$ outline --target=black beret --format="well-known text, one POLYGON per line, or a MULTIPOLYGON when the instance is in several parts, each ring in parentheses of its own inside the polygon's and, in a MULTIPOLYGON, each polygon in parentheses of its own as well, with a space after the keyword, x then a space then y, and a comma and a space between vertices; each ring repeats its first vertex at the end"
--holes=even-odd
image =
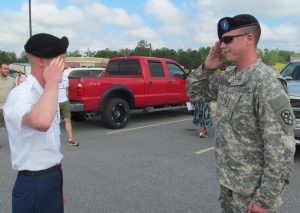
POLYGON ((52 58, 65 53, 68 47, 69 43, 68 38, 64 36, 61 39, 52 35, 45 33, 41 33, 33 35, 29 38, 24 47, 26 53, 28 53, 38 57, 45 58, 52 58))
POLYGON ((240 28, 256 25, 260 27, 259 23, 256 18, 251 15, 247 14, 243 14, 232 17, 225 17, 219 20, 218 25, 218 35, 219 39, 221 39, 223 34, 230 31, 240 28))

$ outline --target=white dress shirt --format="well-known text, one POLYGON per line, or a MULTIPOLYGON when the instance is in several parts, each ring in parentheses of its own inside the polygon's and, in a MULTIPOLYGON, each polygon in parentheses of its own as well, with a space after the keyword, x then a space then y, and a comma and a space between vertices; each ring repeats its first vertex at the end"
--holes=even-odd
POLYGON ((33 107, 37 102, 43 93, 43 89, 37 80, 30 74, 21 85, 12 90, 8 98, 4 107, 4 114, 6 126, 7 128, 11 153, 12 168, 19 171, 24 170, 37 171, 46 169, 60 163, 63 157, 60 151, 60 145, 59 110, 57 114, 50 127, 45 133, 32 128, 22 125, 22 119, 25 114, 31 111, 33 107))

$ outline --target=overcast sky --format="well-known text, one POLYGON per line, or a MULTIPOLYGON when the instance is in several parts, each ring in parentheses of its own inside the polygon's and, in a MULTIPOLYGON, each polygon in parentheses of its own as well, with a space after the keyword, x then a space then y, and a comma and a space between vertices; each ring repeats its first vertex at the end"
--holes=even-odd
MULTIPOLYGON (((261 24, 262 30, 262 36, 258 46, 262 49, 266 48, 271 49, 288 50, 300 52, 300 17, 299 0, 179 0, 31 0, 32 20, 32 30, 33 34, 44 32, 53 34, 60 37, 64 35, 68 37, 70 41, 69 51, 79 50, 83 52, 89 49, 93 51, 108 48, 115 51, 124 48, 134 49, 140 40, 147 40, 154 49, 163 47, 172 48, 176 50, 189 48, 194 49, 211 46, 217 39, 216 26, 219 19, 225 16, 232 16, 243 13, 249 13, 255 16, 261 24)), ((1 28, 0 39, 0 50, 14 52, 18 55, 23 51, 23 47, 29 36, 29 14, 28 0, 5 0, 0 3, 0 24, 1 28)))

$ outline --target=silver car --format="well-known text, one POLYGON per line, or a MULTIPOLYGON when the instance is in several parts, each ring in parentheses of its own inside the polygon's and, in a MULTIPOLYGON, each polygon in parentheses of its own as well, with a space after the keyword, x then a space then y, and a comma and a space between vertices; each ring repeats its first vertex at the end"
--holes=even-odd
POLYGON ((281 72, 281 74, 287 81, 290 98, 291 105, 293 108, 294 113, 296 117, 296 127, 294 131, 294 133, 296 140, 296 144, 300 145, 300 61, 293 61, 291 62, 285 66, 281 72))

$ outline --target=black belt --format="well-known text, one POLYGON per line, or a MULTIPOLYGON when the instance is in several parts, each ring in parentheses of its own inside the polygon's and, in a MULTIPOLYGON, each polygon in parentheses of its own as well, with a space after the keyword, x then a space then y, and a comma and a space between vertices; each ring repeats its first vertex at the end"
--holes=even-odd
POLYGON ((56 165, 47 169, 43 170, 35 171, 23 170, 18 172, 18 175, 29 176, 37 176, 46 175, 59 169, 61 169, 61 164, 57 164, 59 165, 56 165))

